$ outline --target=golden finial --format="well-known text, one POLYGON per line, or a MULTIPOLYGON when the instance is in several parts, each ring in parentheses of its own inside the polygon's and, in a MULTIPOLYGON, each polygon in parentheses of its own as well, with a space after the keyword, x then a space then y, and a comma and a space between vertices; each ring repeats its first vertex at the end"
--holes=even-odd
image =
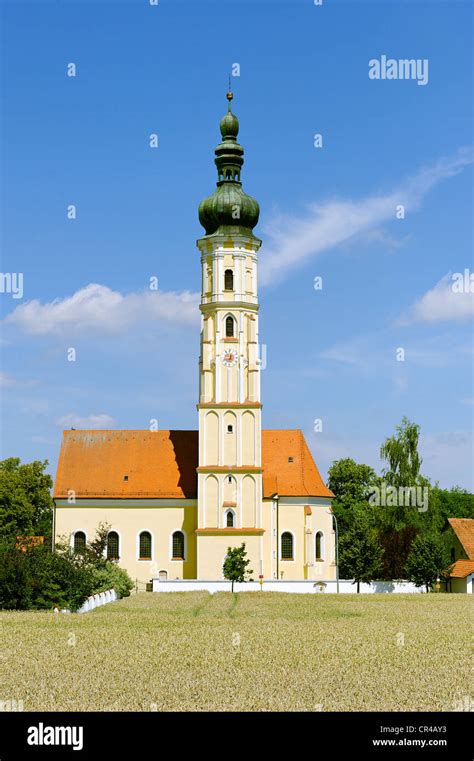
POLYGON ((233 94, 231 88, 231 78, 229 74, 229 82, 228 91, 226 96, 228 101, 229 101, 229 111, 230 109, 230 104, 233 98, 233 94))

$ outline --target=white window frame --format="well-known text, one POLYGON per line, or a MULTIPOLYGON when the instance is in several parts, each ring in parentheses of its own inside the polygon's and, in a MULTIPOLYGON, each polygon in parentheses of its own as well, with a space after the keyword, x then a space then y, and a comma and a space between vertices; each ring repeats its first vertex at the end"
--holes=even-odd
POLYGON ((314 556, 315 562, 320 562, 325 561, 326 557, 326 542, 324 533, 320 528, 315 532, 314 539, 314 556), (322 557, 318 558, 316 552, 316 543, 318 534, 321 535, 321 556, 322 557))
POLYGON ((181 563, 187 561, 187 534, 183 529, 179 527, 171 531, 169 539, 169 558, 170 562, 181 563), (173 558, 173 535, 177 532, 183 533, 184 541, 184 559, 179 559, 173 558))
MULTIPOLYGON (((118 529, 111 527, 107 533, 107 543, 108 541, 108 537, 111 532, 113 532, 117 533, 119 540, 119 554, 118 559, 119 561, 122 557, 122 537, 121 532, 117 530, 118 529)), ((104 555, 106 559, 107 558, 108 548, 107 544, 104 551, 104 555)), ((110 561, 113 562, 115 561, 110 561)))
POLYGON ((74 540, 76 533, 82 532, 85 536, 85 539, 86 547, 89 543, 88 532, 84 529, 80 528, 78 528, 71 533, 70 538, 70 546, 73 551, 74 549, 74 540))
POLYGON ((279 539, 279 558, 281 562, 287 563, 296 562, 296 543, 295 536, 294 532, 288 529, 285 529, 281 531, 279 539), (282 538, 284 533, 288 533, 292 536, 293 544, 293 556, 292 560, 282 557, 282 538))
POLYGON ((235 315, 228 311, 223 317, 221 326, 222 330, 222 335, 223 339, 226 339, 238 340, 238 332, 239 326, 235 315), (233 322, 233 337, 228 337, 226 333, 226 325, 228 317, 231 317, 233 322))
POLYGON ((151 529, 144 527, 137 532, 136 539, 136 560, 140 562, 152 562, 154 559, 154 555, 155 545, 153 532, 151 529), (145 532, 148 532, 151 536, 151 558, 149 559, 140 558, 140 535, 145 532))

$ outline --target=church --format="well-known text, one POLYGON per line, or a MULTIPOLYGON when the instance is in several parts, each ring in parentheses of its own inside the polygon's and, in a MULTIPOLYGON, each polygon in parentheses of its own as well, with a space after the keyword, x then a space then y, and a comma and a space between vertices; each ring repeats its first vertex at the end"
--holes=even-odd
POLYGON ((242 189, 243 148, 238 142, 239 123, 231 108, 232 92, 227 93, 228 110, 220 123, 221 141, 215 150, 217 188, 199 207, 199 220, 206 233, 198 240, 202 275, 199 389, 197 394, 198 430, 64 430, 54 489, 54 541, 66 538, 76 550, 93 538, 100 523, 109 524, 107 554, 140 583, 180 579, 216 581, 223 579, 223 564, 228 548, 245 544, 254 579, 327 581, 336 579, 336 550, 331 503, 334 496, 323 481, 301 430, 262 430, 261 369, 259 342, 258 258, 261 241, 252 233, 259 219, 259 204, 242 189))

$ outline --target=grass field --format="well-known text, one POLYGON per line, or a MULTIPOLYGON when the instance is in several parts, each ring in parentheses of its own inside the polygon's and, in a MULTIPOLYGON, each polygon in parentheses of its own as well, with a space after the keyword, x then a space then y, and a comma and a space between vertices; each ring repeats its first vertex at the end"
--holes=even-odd
POLYGON ((47 612, 0 612, 1 643, 0 660, 0 701, 23 701, 24 710, 173 710, 394 711, 455 710, 457 702, 470 695, 472 602, 467 595, 293 595, 277 593, 195 593, 143 593, 84 614, 59 615, 47 612))

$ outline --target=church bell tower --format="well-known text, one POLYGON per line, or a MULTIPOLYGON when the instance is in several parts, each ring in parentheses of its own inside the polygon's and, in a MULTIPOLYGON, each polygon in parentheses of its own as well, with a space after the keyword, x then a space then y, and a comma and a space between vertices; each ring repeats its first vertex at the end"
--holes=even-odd
POLYGON ((244 150, 237 141, 239 123, 231 108, 233 94, 229 91, 227 112, 220 122, 221 141, 214 151, 217 170, 217 187, 213 194, 200 203, 199 218, 206 234, 196 242, 201 253, 202 283, 201 305, 202 323, 199 369, 199 440, 197 548, 198 578, 221 578, 223 561, 228 546, 236 546, 245 541, 254 574, 261 573, 262 513, 261 414, 257 274, 257 255, 261 242, 252 232, 259 219, 259 206, 256 200, 244 193, 241 180, 244 150), (205 538, 213 536, 212 545, 205 538))

